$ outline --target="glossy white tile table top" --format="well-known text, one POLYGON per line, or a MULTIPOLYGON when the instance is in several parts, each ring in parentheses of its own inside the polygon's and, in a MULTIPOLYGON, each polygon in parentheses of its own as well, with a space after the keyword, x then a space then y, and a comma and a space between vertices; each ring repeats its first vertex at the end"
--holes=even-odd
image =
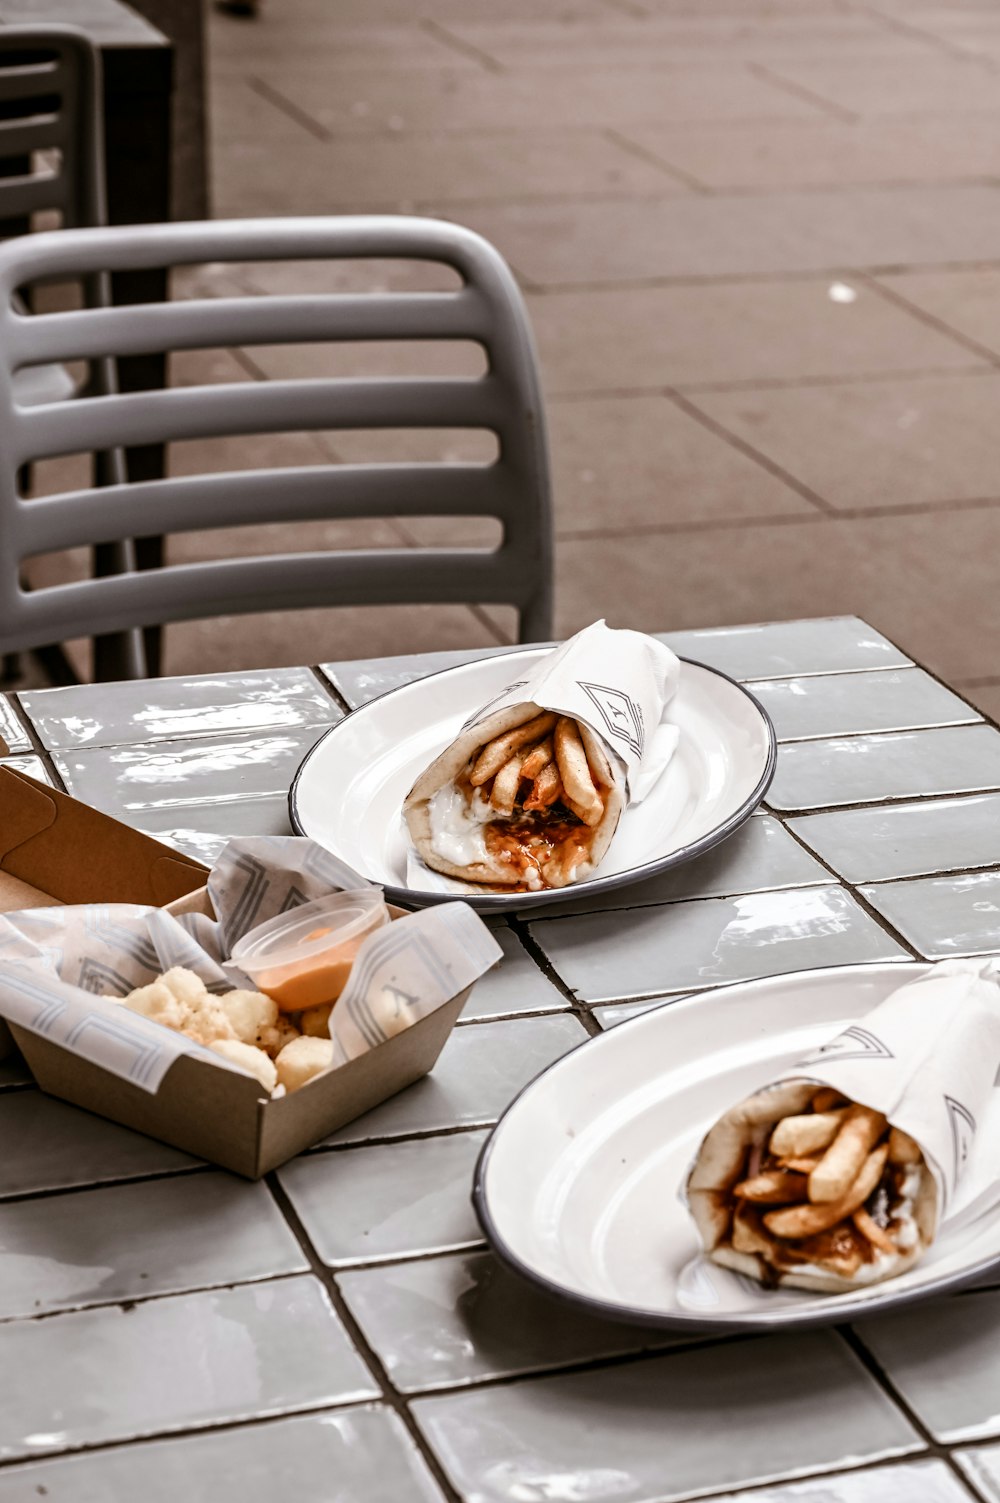
MULTIPOLYGON (((534 1075, 593 1034, 717 984, 796 968, 1000 949, 1000 731, 864 621, 840 618, 663 633, 675 650, 744 681, 775 716, 780 768, 769 801, 729 842, 680 870, 636 887, 492 923, 504 960, 475 990, 433 1074, 254 1187, 40 1094, 16 1060, 0 1061, 0 1501, 262 1503, 284 1494, 316 1503, 662 1503, 699 1498, 755 1503, 957 1503, 1000 1498, 1000 1295, 988 1287, 849 1331, 693 1342, 583 1316, 517 1280, 486 1249, 468 1199, 474 1162, 493 1122, 534 1075)), ((482 650, 29 693, 0 707, 12 761, 209 861, 231 834, 286 832, 288 780, 322 729, 382 692, 479 655, 482 650)))

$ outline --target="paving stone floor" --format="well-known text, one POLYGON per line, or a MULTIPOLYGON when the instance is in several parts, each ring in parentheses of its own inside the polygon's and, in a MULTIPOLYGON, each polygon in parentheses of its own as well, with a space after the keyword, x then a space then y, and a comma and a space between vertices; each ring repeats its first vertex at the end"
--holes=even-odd
MULTIPOLYGON (((221 216, 370 211, 434 213, 483 231, 511 261, 526 294, 541 354, 556 483, 558 632, 569 633, 602 613, 614 624, 661 630, 826 614, 861 614, 992 714, 1000 713, 1000 601, 995 568, 1000 514, 1000 0, 353 0, 261 0, 258 18, 210 17, 213 212, 221 216)), ((452 607, 282 617, 247 630, 227 622, 171 628, 166 668, 173 673, 509 641, 509 614, 452 607)), ((288 350, 186 358, 174 375, 184 381, 288 374, 288 350)), ((322 450, 324 437, 260 440, 241 463, 292 462, 322 450)), ((330 543, 400 540, 395 524, 317 528, 330 543)), ((281 268, 258 268, 249 281, 263 290, 284 285, 281 268)), ((206 268, 195 285, 222 292, 231 284, 218 268, 206 268)), ((176 546, 186 557, 207 547, 205 536, 176 546)), ((246 545, 214 534, 215 552, 246 545)), ((433 522, 406 539, 443 535, 433 522)))

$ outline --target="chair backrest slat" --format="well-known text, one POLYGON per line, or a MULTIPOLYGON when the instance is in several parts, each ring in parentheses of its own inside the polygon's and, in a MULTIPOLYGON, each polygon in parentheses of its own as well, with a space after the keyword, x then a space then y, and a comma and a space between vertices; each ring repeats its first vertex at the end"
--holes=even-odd
POLYGON ((517 606, 523 638, 546 639, 551 633, 551 521, 547 445, 534 349, 523 301, 508 267, 487 241, 453 224, 400 217, 360 216, 70 230, 22 237, 0 246, 0 650, 202 616, 325 605, 464 601, 517 606), (30 364, 183 349, 317 342, 473 341, 485 350, 486 374, 258 380, 118 394, 113 382, 70 402, 17 406, 15 374, 30 364), (496 436, 496 458, 481 465, 444 462, 309 465, 299 470, 230 473, 113 485, 33 500, 20 496, 16 475, 23 465, 70 454, 113 454, 142 445, 258 434, 398 429, 487 430, 496 436), (246 558, 89 580, 24 594, 17 575, 23 558, 89 542, 118 544, 135 535, 338 518, 424 515, 497 517, 504 535, 497 548, 428 550, 417 546, 246 558), (91 278, 146 268, 233 262, 372 260, 436 262, 459 274, 459 291, 248 297, 35 314, 12 307, 12 293, 41 279, 91 278))
MULTIPOLYGON (((198 531, 254 525, 266 507, 276 519, 286 523, 367 517, 472 516, 520 519, 520 493, 512 475, 500 465, 346 465, 180 477, 42 497, 19 504, 15 526, 20 554, 26 557, 49 551, 83 546, 97 539, 107 542, 127 539, 168 514, 175 531, 198 531)), ((535 529, 522 524, 514 532, 531 536, 535 529)))
POLYGON ((121 443, 124 433, 129 446, 185 441, 216 436, 304 430, 492 427, 502 421, 501 391, 492 376, 472 380, 409 379, 342 381, 333 380, 281 381, 187 388, 80 399, 47 407, 35 405, 16 412, 10 451, 20 465, 46 457, 109 449, 121 443))
POLYGON ((135 306, 105 309, 83 318, 76 312, 51 313, 39 318, 25 317, 11 329, 13 355, 26 363, 90 359, 106 354, 118 357, 157 352, 234 345, 266 345, 319 342, 371 342, 400 340, 441 340, 478 342, 490 332, 490 312, 473 288, 455 292, 411 294, 336 295, 197 300, 171 304, 143 306, 141 318, 135 306))

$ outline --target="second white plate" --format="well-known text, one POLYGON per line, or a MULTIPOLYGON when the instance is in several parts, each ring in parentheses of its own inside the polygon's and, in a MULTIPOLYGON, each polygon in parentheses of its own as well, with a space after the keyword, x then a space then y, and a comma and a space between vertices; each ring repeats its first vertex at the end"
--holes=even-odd
MULTIPOLYGON (((407 684, 367 704, 330 729, 305 758, 290 791, 290 818, 295 831, 314 839, 363 876, 385 887, 389 899, 411 905, 443 901, 457 894, 416 888, 407 881, 408 840, 401 814, 403 800, 421 771, 450 743, 472 711, 498 694, 548 650, 531 648, 471 663, 407 684)), ((773 776, 776 753, 774 732, 766 713, 746 690, 716 670, 682 659, 679 686, 668 715, 680 730, 678 749, 646 801, 625 811, 608 854, 595 875, 571 890, 592 893, 640 880, 703 853, 737 829, 760 802, 773 776)), ((566 890, 537 893, 461 893, 462 897, 482 912, 536 906, 568 896, 566 890)))
POLYGON ((831 1324, 896 1307, 967 1284, 1000 1263, 1000 1214, 995 1209, 951 1233, 946 1224, 922 1261, 901 1276, 856 1292, 819 1296, 797 1290, 771 1289, 704 1260, 692 1220, 679 1194, 702 1137, 724 1111, 928 969, 924 964, 892 963, 805 971, 722 988, 650 1011, 579 1047, 542 1073, 512 1104, 486 1143, 475 1175, 474 1204, 485 1233, 502 1258, 539 1285, 605 1317, 671 1329, 728 1331, 831 1324))

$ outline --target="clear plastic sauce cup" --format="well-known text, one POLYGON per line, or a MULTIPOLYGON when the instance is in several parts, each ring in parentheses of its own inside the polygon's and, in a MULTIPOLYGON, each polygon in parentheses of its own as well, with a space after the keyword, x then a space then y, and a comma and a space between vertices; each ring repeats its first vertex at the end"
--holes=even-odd
POLYGON ((274 999, 283 1012, 292 1012, 336 1001, 343 990, 359 948, 367 936, 390 920, 381 889, 368 888, 360 890, 336 893, 305 904, 249 930, 233 948, 231 960, 252 980, 259 990, 274 999))

